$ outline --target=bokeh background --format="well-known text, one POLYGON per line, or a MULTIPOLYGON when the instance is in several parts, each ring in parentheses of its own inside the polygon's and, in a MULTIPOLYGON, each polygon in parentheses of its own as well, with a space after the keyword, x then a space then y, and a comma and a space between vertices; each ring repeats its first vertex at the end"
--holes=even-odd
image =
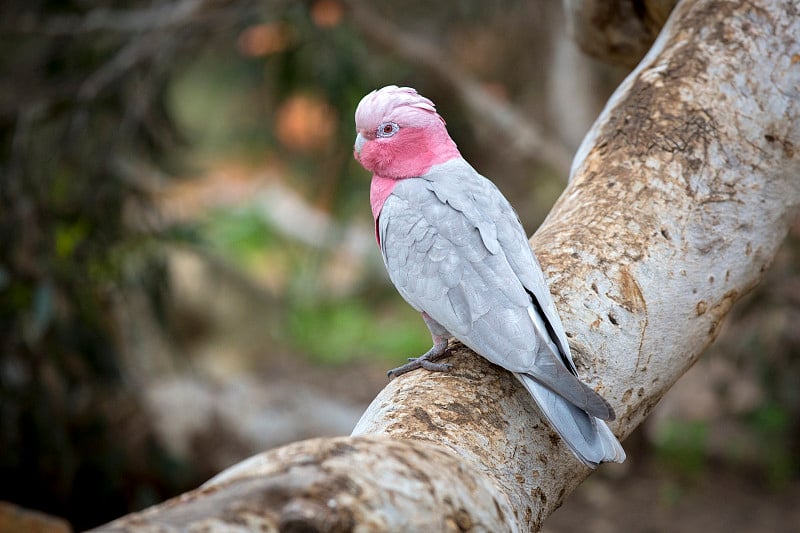
MULTIPOLYGON (((364 93, 387 84, 412 85, 436 102, 464 156, 506 192, 532 234, 565 185, 570 155, 627 69, 598 63, 579 51, 568 36, 559 1, 456 2, 317 0, 31 1, 7 0, 0 11, 0 532, 42 527, 47 531, 83 530, 193 488, 223 468, 258 451, 303 438, 347 434, 385 381, 385 370, 426 349, 430 340, 422 321, 391 288, 376 250, 368 201, 369 175, 352 160, 353 110, 364 93), (512 110, 520 123, 510 127, 461 98, 460 83, 478 86, 494 109, 512 110), (542 132, 550 145, 535 158, 522 139, 526 126, 542 132)), ((665 398, 647 422, 625 442, 628 462, 601 468, 545 524, 545 531, 792 531, 800 521, 800 226, 794 228, 762 284, 736 306, 718 342, 665 398)))

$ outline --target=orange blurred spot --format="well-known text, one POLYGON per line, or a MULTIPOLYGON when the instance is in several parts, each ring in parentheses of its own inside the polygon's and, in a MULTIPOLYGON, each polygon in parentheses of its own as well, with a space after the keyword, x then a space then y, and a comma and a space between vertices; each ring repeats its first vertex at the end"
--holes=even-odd
POLYGON ((283 145, 291 149, 302 151, 317 149, 326 145, 333 135, 337 118, 335 112, 331 106, 321 99, 305 95, 295 95, 283 102, 278 109, 276 117, 276 133, 278 138, 283 145))
POLYGON ((286 49, 293 40, 293 34, 290 26, 283 23, 270 23, 268 24, 260 24, 251 26, 242 31, 237 40, 237 48, 242 55, 252 57, 258 57, 280 52, 286 49))
POLYGON ((500 100, 504 101, 508 101, 508 91, 505 85, 499 82, 487 82, 483 84, 485 90, 500 100))
POLYGON ((324 28, 330 28, 339 24, 343 16, 344 10, 343 6, 339 0, 318 0, 313 5, 311 9, 311 15, 312 19, 317 26, 324 28))
POLYGON ((793 64, 800 63, 800 54, 793 54, 791 58, 791 64, 793 64))

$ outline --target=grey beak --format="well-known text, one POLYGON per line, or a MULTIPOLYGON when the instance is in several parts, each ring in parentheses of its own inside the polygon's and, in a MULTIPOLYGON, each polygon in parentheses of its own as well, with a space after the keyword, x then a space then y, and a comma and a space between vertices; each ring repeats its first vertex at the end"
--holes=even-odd
POLYGON ((356 153, 360 155, 362 149, 367 140, 361 133, 358 133, 355 142, 354 149, 356 153))

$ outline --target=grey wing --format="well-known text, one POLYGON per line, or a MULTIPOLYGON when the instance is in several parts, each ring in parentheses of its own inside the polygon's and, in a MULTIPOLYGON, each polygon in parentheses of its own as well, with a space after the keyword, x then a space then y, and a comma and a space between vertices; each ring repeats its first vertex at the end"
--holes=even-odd
MULTIPOLYGON (((482 239, 480 231, 465 215, 437 197, 429 183, 421 178, 400 182, 384 204, 378 222, 378 228, 383 256, 390 277, 400 293, 415 309, 426 312, 456 337, 465 342, 479 319, 490 320, 493 314, 503 314, 503 308, 517 313, 516 321, 528 322, 520 311, 529 302, 519 281, 517 287, 511 288, 502 280, 511 274, 510 269, 502 275, 495 275, 501 261, 497 254, 492 254, 482 239)), ((520 350, 529 347, 520 342, 520 350)))
POLYGON ((517 214, 504 196, 500 195, 490 199, 497 204, 492 210, 502 215, 498 222, 498 240, 514 273, 531 296, 537 309, 544 320, 546 329, 556 344, 564 363, 573 374, 577 373, 571 354, 565 331, 541 267, 531 247, 517 214))
MULTIPOLYGON (((452 179, 452 168, 448 180, 411 179, 400 182, 385 203, 379 219, 379 233, 387 269, 400 294, 415 308, 425 312, 457 338, 489 360, 511 371, 528 374, 578 406, 602 418, 608 418, 609 407, 601 398, 573 375, 562 362, 548 332, 548 328, 532 303, 531 292, 514 271, 499 239, 506 214, 492 212, 492 208, 505 205, 515 221, 516 215, 493 184, 469 168, 459 170, 458 179, 452 179)), ((515 222, 524 239, 524 233, 519 222, 515 222)))
POLYGON ((535 360, 535 369, 526 373, 592 414, 604 420, 614 420, 615 414, 608 402, 580 380, 565 376, 567 372, 577 378, 577 372, 570 350, 565 331, 540 265, 534 254, 518 216, 507 200, 491 182, 486 179, 487 185, 496 192, 479 195, 479 203, 490 204, 481 208, 496 214, 497 238, 503 253, 511 269, 530 297, 532 305, 528 310, 538 337, 543 340, 543 345, 535 360))

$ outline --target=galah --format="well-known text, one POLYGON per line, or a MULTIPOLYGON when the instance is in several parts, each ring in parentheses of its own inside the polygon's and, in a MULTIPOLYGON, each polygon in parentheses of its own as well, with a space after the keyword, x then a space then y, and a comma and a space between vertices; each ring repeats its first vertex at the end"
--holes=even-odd
POLYGON ((623 462, 626 453, 605 422, 615 418, 614 411, 604 398, 578 379, 565 332, 544 276, 514 209, 496 186, 464 160, 431 101, 412 88, 391 85, 367 94, 355 111, 356 137, 353 156, 373 175, 369 192, 377 239, 389 277, 403 298, 421 314, 432 335, 433 346, 427 353, 388 373, 392 377, 420 367, 433 371, 448 371, 452 365, 435 362, 446 354, 449 338, 455 338, 485 358, 515 374, 531 395, 549 423, 579 460, 592 468, 605 461, 623 462))

